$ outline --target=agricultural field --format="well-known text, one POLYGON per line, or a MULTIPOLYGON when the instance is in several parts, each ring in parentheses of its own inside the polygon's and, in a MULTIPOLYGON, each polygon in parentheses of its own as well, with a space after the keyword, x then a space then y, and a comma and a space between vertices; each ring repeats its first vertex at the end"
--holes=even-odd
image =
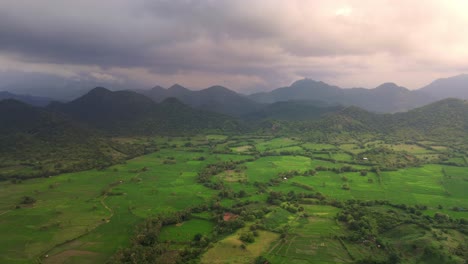
POLYGON ((199 135, 190 137, 157 137, 149 139, 119 138, 120 142, 145 141, 151 140, 158 147, 155 151, 103 169, 61 174, 51 177, 0 182, 0 263, 120 263, 134 252, 157 249, 150 252, 162 263, 193 261, 203 263, 252 263, 266 260, 272 263, 354 263, 361 260, 385 261, 397 258, 404 263, 425 263, 432 254, 444 263, 462 263, 467 256, 466 220, 468 216, 468 169, 461 158, 454 155, 450 159, 460 159, 460 167, 439 160, 439 152, 450 153, 450 146, 428 148, 403 142, 386 143, 378 139, 366 144, 346 141, 332 144, 303 141, 297 138, 211 135, 199 135), (407 248, 417 248, 413 256, 407 248), (424 159, 420 155, 435 155, 424 159))

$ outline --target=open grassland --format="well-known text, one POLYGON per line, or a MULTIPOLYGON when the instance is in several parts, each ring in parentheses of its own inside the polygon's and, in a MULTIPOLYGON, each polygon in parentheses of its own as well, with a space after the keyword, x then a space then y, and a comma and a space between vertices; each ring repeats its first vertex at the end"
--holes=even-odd
MULTIPOLYGON (((456 219, 466 219, 468 215, 468 167, 431 164, 438 161, 437 153, 422 146, 402 143, 387 144, 393 151, 390 155, 401 155, 403 161, 408 152, 419 157, 429 156, 416 166, 408 166, 384 171, 384 165, 356 159, 358 154, 384 146, 385 142, 377 140, 364 144, 346 142, 342 144, 306 143, 294 138, 232 137, 221 135, 201 135, 190 137, 155 137, 156 151, 101 170, 92 170, 21 181, 0 181, 0 263, 34 263, 40 260, 44 263, 105 263, 119 249, 129 245, 137 224, 150 217, 172 214, 195 206, 206 205, 226 211, 234 210, 239 203, 251 203, 258 207, 265 204, 269 209, 263 218, 247 221, 245 226, 230 234, 216 237, 216 220, 210 210, 196 213, 190 220, 162 227, 159 240, 176 242, 175 249, 180 249, 191 242, 197 234, 213 238, 212 246, 200 254, 201 263, 244 263, 253 261, 257 256, 264 256, 273 263, 351 263, 357 259, 371 257, 382 260, 389 256, 373 246, 363 250, 361 245, 340 239, 349 232, 344 224, 337 221, 336 216, 342 210, 337 207, 321 204, 318 198, 304 198, 297 202, 267 203, 270 193, 275 192, 291 197, 297 194, 314 195, 318 193, 329 200, 345 203, 350 200, 383 200, 408 206, 427 206, 421 213, 431 217, 438 212, 456 219), (227 162, 236 165, 216 171, 206 184, 199 183, 198 174, 210 164, 223 164, 227 162), (243 243, 238 237, 254 224, 261 226, 253 243, 243 243), (34 198, 33 203, 24 202, 26 197, 34 198)), ((420 228, 409 225, 393 229, 383 235, 387 243, 402 252, 402 258, 411 262, 409 244, 397 243, 399 234, 406 232, 410 241, 424 241, 430 244, 436 230, 422 234, 420 228)), ((461 232, 449 230, 447 241, 437 242, 436 246, 451 250, 467 238, 461 232)), ((449 146, 444 146, 434 151, 449 151, 449 146)), ((121 142, 144 139, 119 138, 121 142)))
POLYGON ((333 150, 337 150, 337 147, 333 145, 329 144, 309 143, 305 143, 301 145, 304 149, 316 151, 324 151, 333 150))
POLYGON ((265 254, 271 243, 272 243, 278 239, 279 235, 275 233, 266 231, 259 231, 255 242, 246 245, 245 248, 242 248, 243 242, 239 239, 239 235, 247 230, 247 228, 237 230, 237 232, 219 241, 202 256, 201 263, 211 264, 212 263, 236 263, 240 264, 247 263, 252 263, 254 259, 262 254, 265 254))
POLYGON ((386 147, 395 151, 403 151, 414 154, 424 154, 432 152, 432 151, 423 147, 417 145, 405 144, 394 144, 396 145, 390 144, 382 144, 382 146, 386 147))
MULTIPOLYGON (((125 164, 113 166, 101 171, 96 170, 62 175, 44 179, 35 179, 16 184, 5 182, 1 183, 0 201, 0 232, 9 240, 0 240, 2 251, 0 263, 20 263, 48 254, 51 260, 53 255, 72 250, 98 252, 94 254, 83 254, 84 257, 103 255, 104 260, 118 248, 126 244, 132 234, 134 224, 142 219, 156 214, 173 212, 206 202, 214 195, 213 191, 196 183, 195 176, 197 171, 207 164, 225 160, 242 160, 249 156, 229 155, 210 155, 203 161, 196 160, 201 154, 182 151, 164 150, 131 160, 125 164), (34 197, 38 201, 33 205, 14 209, 24 196, 34 197), (74 241, 60 246, 58 250, 48 251, 69 240, 74 241)), ((72 256, 76 263, 80 262, 80 256, 72 256)))
POLYGON ((192 220, 185 221, 175 225, 167 226, 163 227, 161 231, 160 238, 163 241, 188 242, 192 241, 197 234, 206 235, 206 236, 210 235, 213 229, 213 223, 209 221, 200 219, 190 219, 192 220))
POLYGON ((296 139, 290 138, 277 138, 264 142, 256 144, 256 149, 260 151, 266 151, 281 148, 295 145, 299 145, 300 143, 301 142, 296 139))
POLYGON ((346 250, 334 236, 344 232, 343 228, 335 222, 334 217, 339 210, 336 208, 328 206, 312 206, 304 206, 308 217, 288 217, 288 224, 292 227, 288 235, 283 239, 279 240, 272 245, 267 255, 268 259, 275 263, 349 263, 351 260, 346 250))

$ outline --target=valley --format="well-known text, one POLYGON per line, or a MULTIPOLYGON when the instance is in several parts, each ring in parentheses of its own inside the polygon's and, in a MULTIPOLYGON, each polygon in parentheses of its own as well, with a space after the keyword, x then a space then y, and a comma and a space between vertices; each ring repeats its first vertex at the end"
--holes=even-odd
MULTIPOLYGON (((466 259, 468 200, 465 191, 468 187, 467 155, 457 146, 442 140, 398 141, 390 137, 357 133, 353 137, 339 135, 324 141, 305 140, 300 138, 259 134, 230 135, 212 134, 173 137, 150 136, 131 139, 137 142, 149 142, 157 149, 148 153, 108 167, 20 181, 14 180, 0 182, 0 229, 2 233, 0 259, 2 263, 195 263, 263 263, 264 259, 274 263, 392 263, 397 260, 403 263, 463 263, 466 259)), ((115 141, 132 141, 128 138, 114 138, 115 141)))
POLYGON ((468 27, 468 1, 344 1, 332 0, 250 1, 214 0, 40 1, 0 1, 0 264, 468 264, 468 39, 464 33, 468 27))

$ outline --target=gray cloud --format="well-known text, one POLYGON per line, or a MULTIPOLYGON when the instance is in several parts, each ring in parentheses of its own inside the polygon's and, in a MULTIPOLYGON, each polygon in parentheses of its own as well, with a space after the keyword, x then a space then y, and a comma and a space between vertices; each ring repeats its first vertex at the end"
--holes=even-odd
POLYGON ((0 1, 0 69, 17 70, 21 67, 33 68, 39 71, 43 68, 49 73, 65 71, 72 75, 84 72, 138 79, 150 85, 178 82, 195 88, 217 83, 228 84, 235 89, 273 88, 288 84, 298 78, 309 77, 345 86, 373 86, 389 80, 415 87, 431 80, 436 75, 454 74, 468 66, 467 37, 460 33, 468 24, 466 17, 468 6, 464 1, 357 1, 309 1, 301 0, 283 1, 175 0, 96 1, 92 0, 74 1, 45 0, 41 1, 0 1))

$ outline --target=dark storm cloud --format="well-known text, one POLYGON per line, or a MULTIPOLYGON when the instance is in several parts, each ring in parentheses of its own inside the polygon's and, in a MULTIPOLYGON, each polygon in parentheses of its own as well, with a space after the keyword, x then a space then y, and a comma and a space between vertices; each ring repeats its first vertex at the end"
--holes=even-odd
POLYGON ((300 0, 282 1, 174 0, 96 1, 92 0, 72 1, 47 0, 41 1, 0 1, 0 68, 7 68, 7 62, 17 62, 20 66, 49 64, 49 71, 53 71, 51 64, 74 71, 76 67, 98 67, 107 74, 126 74, 134 78, 146 78, 150 83, 159 80, 182 82, 173 78, 186 78, 186 82, 205 84, 211 79, 213 83, 225 80, 242 88, 257 86, 271 87, 283 85, 301 77, 311 77, 354 85, 358 79, 364 84, 383 82, 393 75, 409 83, 418 83, 416 77, 412 77, 408 72, 418 70, 417 78, 426 73, 435 73, 425 65, 440 63, 444 69, 455 69, 466 68, 466 48, 467 38, 454 33, 468 24, 463 12, 468 9, 465 3, 456 1, 446 4, 430 0, 422 5, 420 1, 310 1, 300 0), (449 23, 453 31, 443 30, 449 23))
MULTIPOLYGON (((265 21, 256 21, 231 12, 227 1, 206 2, 202 1, 136 1, 132 4, 125 4, 121 8, 128 8, 135 13, 129 15, 125 10, 118 10, 111 14, 112 20, 107 21, 109 15, 104 9, 101 15, 95 11, 88 15, 86 10, 45 10, 32 14, 28 12, 22 14, 21 5, 16 5, 0 12, 0 50, 14 54, 25 60, 37 62, 76 64, 93 64, 105 67, 113 66, 126 67, 138 66, 151 67, 155 71, 168 72, 178 69, 182 70, 194 67, 193 60, 198 58, 194 53, 199 52, 209 55, 211 49, 219 49, 219 44, 229 39, 261 37, 270 32, 271 28, 265 21), (70 19, 67 15, 75 12, 84 13, 76 19, 70 19), (198 40, 205 41, 199 45, 198 40), (56 12, 62 12, 59 16, 56 12)), ((237 55, 231 53, 227 58, 237 55)), ((201 66, 197 62, 197 68, 201 66)))

